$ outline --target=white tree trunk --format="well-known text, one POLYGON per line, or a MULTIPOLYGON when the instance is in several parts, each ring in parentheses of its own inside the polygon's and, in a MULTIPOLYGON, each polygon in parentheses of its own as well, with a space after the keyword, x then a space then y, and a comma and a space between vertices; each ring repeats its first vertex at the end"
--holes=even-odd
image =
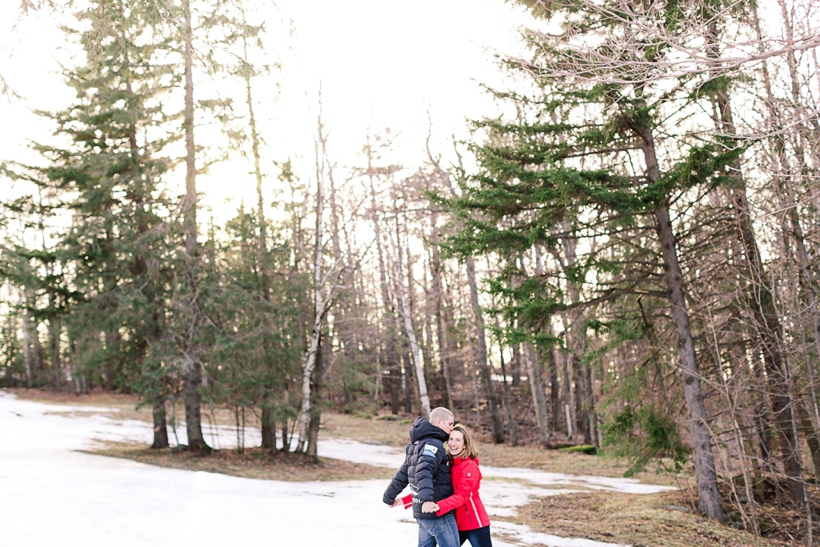
POLYGON ((323 217, 325 183, 323 174, 322 155, 320 143, 324 138, 324 132, 320 112, 318 122, 318 139, 316 143, 316 168, 317 180, 316 213, 315 247, 314 260, 314 317, 309 349, 305 357, 302 382, 302 401, 299 419, 299 437, 296 452, 304 452, 306 448, 308 423, 310 418, 311 377, 316 364, 316 358, 320 343, 325 304, 322 292, 323 279, 322 274, 323 247, 322 243, 323 233, 322 215, 323 217))
MULTIPOLYGON (((299 437, 296 452, 304 452, 306 447, 307 435, 307 429, 310 416, 311 377, 316 363, 316 356, 318 351, 322 326, 322 320, 321 311, 317 311, 314 319, 313 330, 311 336, 309 352, 307 352, 303 371, 302 388, 302 402, 299 420, 299 437)), ((320 293, 317 297, 317 302, 322 302, 320 293)))
POLYGON ((392 252, 387 252, 398 280, 397 284, 405 326, 410 342, 412 355, 418 381, 419 394, 423 415, 429 416, 431 408, 427 389, 425 376, 418 343, 414 328, 412 324, 410 307, 404 284, 404 277, 402 273, 402 266, 398 258, 398 243, 391 240, 392 252))

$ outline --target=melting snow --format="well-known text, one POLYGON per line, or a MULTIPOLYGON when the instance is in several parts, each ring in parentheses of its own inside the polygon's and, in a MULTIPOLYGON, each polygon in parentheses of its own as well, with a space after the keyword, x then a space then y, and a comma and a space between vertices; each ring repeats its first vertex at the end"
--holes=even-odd
MULTIPOLYGON (((320 482, 292 483, 245 479, 218 474, 158 468, 126 460, 80 453, 76 450, 93 448, 100 441, 133 441, 151 443, 151 424, 133 420, 117 420, 91 412, 111 412, 117 409, 44 404, 21 400, 0 391, 0 428, 6 440, 0 446, 0 544, 11 547, 52 547, 55 541, 83 547, 193 545, 272 543, 297 546, 337 544, 341 536, 348 545, 387 544, 410 547, 416 545, 416 526, 409 511, 387 508, 381 501, 385 481, 320 482), (70 417, 56 413, 81 413, 70 417)), ((635 480, 559 474, 524 469, 483 467, 482 499, 493 517, 512 517, 516 508, 534 498, 592 488, 637 493, 659 492, 668 488, 640 484, 635 480), (576 489, 549 489, 544 486, 569 486, 576 489)), ((326 439, 319 442, 319 455, 397 469, 403 459, 403 450, 347 440, 326 439)), ((495 520, 492 528, 513 544, 494 539, 496 546, 541 545, 552 547, 617 547, 613 544, 534 533, 527 527, 495 520)), ((236 447, 236 432, 232 427, 205 427, 206 438, 214 447, 236 447)), ((259 444, 258 432, 246 430, 246 446, 259 444)), ((185 443, 184 428, 178 428, 179 442, 185 443)))

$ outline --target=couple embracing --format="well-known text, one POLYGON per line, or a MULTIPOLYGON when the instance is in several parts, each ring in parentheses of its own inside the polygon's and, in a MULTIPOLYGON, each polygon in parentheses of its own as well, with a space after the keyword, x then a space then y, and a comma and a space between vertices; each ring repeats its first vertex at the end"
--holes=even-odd
POLYGON ((422 417, 416 419, 410 431, 410 443, 407 447, 405 462, 399 469, 384 494, 383 501, 393 507, 402 505, 406 508, 412 505, 414 515, 419 525, 419 547, 458 547, 469 539, 471 547, 492 547, 489 518, 478 495, 481 477, 478 465, 478 451, 470 430, 465 425, 454 425, 454 415, 448 409, 440 407, 432 411, 428 420, 422 417), (397 497, 409 483, 412 495, 400 499, 397 497))

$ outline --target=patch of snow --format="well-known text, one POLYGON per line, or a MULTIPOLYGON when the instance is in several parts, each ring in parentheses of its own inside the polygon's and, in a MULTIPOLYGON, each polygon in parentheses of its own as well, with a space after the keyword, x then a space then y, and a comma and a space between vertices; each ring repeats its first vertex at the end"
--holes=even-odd
MULTIPOLYGON (((520 481, 541 486, 569 486, 578 488, 613 491, 636 494, 650 494, 677 489, 675 487, 643 484, 636 479, 604 477, 558 473, 522 468, 481 466, 483 478, 494 478, 520 481)), ((397 469, 404 460, 404 450, 393 447, 366 444, 348 440, 325 439, 319 441, 318 450, 320 455, 344 460, 397 469)))
POLYGON ((394 469, 398 469, 404 461, 405 454, 404 450, 388 446, 367 444, 355 441, 342 439, 320 439, 317 446, 318 455, 354 462, 367 464, 394 469))
POLYGON ((121 459, 101 457, 75 451, 93 446, 92 438, 150 440, 150 426, 136 422, 117 422, 101 416, 80 416, 73 418, 52 414, 59 406, 22 401, 0 392, 0 430, 4 434, 0 449, 0 545, 12 547, 53 547, 55 542, 86 547, 124 547, 274 543, 284 545, 325 545, 337 543, 341 536, 351 545, 389 544, 404 547, 416 545, 416 523, 403 511, 386 507, 382 502, 383 481, 289 483, 245 479, 218 474, 159 468, 121 459))
POLYGON ((483 480, 481 484, 480 493, 482 501, 485 503, 485 507, 490 515, 501 517, 514 517, 516 513, 515 508, 526 504, 533 500, 540 498, 577 492, 581 492, 583 490, 555 489, 547 489, 519 484, 498 480, 483 480))
POLYGON ((543 486, 555 486, 562 485, 580 487, 589 489, 614 491, 635 494, 652 494, 667 491, 676 490, 676 487, 642 484, 636 479, 605 477, 556 473, 520 468, 510 468, 488 467, 482 466, 481 470, 484 477, 488 477, 520 480, 543 486))
MULTIPOLYGON (((387 544, 410 547, 416 544, 416 527, 410 511, 388 508, 380 501, 387 481, 364 481, 291 483, 245 479, 218 474, 159 468, 121 459, 101 457, 76 451, 98 447, 100 441, 151 443, 151 425, 137 420, 120 420, 90 412, 111 413, 114 409, 45 404, 25 401, 0 391, 0 427, 5 439, 0 445, 0 532, 3 546, 52 547, 55 539, 88 547, 168 545, 255 543, 276 539, 276 543, 299 545, 335 544, 342 534, 346 544, 387 544)), ((515 468, 483 467, 482 499, 493 517, 513 517, 515 508, 537 498, 594 488, 639 493, 668 489, 640 484, 634 480, 570 475, 515 468), (557 485, 572 486, 574 490, 544 488, 557 485)), ((322 439, 317 450, 323 456, 397 469, 405 456, 401 449, 340 439, 322 439)), ((494 542, 497 546, 544 545, 551 547, 618 547, 585 539, 570 539, 531 532, 529 528, 493 519, 493 528, 506 536, 494 542)), ((236 447, 235 427, 203 425, 203 433, 214 448, 236 447)), ((246 429, 245 446, 259 445, 259 431, 246 429)), ((186 444, 185 427, 176 427, 180 444, 186 444)))

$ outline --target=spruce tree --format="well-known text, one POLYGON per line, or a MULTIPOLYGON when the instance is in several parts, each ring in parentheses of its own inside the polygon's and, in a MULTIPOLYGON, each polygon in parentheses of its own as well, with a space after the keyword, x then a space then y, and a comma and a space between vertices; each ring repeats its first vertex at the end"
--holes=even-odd
MULTIPOLYGON (((692 83, 684 79, 656 84, 655 75, 666 53, 665 43, 642 37, 628 21, 636 12, 619 10, 619 3, 561 2, 546 4, 534 3, 533 11, 562 25, 559 34, 531 30, 524 34, 533 54, 532 60, 509 60, 508 66, 531 82, 529 93, 495 93, 515 106, 518 118, 485 120, 476 123, 476 134, 485 136, 483 144, 472 145, 480 168, 462 187, 462 197, 445 201, 465 221, 459 235, 446 242, 451 252, 463 255, 478 253, 495 255, 508 264, 495 284, 494 291, 506 298, 505 312, 511 325, 516 321, 520 328, 508 334, 516 342, 527 338, 545 345, 557 342, 550 334, 554 315, 577 309, 592 310, 606 302, 633 309, 632 317, 637 319, 637 297, 666 302, 669 325, 674 335, 689 420, 689 434, 697 481, 700 512, 719 521, 723 518, 697 359, 675 229, 683 198, 693 189, 730 183, 721 172, 737 158, 741 150, 669 129, 692 113, 692 83), (560 256, 567 238, 575 242, 578 260, 554 275, 543 275, 533 263, 532 252, 538 248, 560 256)), ((672 4, 666 12, 640 13, 674 29, 687 14, 672 4)), ((605 323, 589 314, 586 327, 607 328, 605 323)), ((635 328, 625 328, 617 336, 635 336, 635 328)))
POLYGON ((35 144, 46 165, 18 168, 18 174, 40 186, 60 209, 70 212, 69 225, 59 232, 54 254, 65 264, 61 271, 70 273, 70 291, 61 299, 53 298, 48 301, 70 308, 67 327, 73 359, 109 388, 137 390, 154 410, 154 447, 168 446, 163 403, 172 383, 166 373, 165 312, 169 275, 176 266, 170 242, 176 229, 163 188, 163 177, 174 161, 162 156, 168 143, 175 138, 162 104, 174 82, 173 68, 164 62, 166 45, 149 31, 156 12, 120 1, 96 0, 77 14, 77 29, 65 28, 67 35, 75 37, 83 48, 83 63, 65 72, 66 83, 77 92, 74 103, 64 111, 40 113, 54 122, 59 145, 35 144))

